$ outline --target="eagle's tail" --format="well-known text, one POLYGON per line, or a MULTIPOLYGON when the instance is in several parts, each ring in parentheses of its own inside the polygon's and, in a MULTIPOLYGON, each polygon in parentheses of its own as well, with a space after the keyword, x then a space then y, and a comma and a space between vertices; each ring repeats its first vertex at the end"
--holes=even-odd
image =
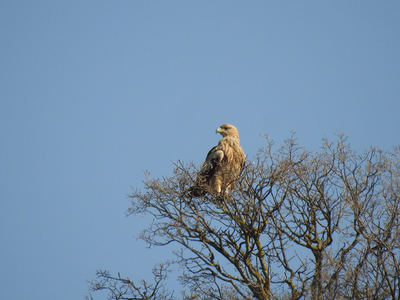
POLYGON ((189 188, 188 193, 189 197, 193 198, 194 197, 200 197, 205 195, 206 194, 206 190, 205 187, 197 184, 195 184, 195 185, 189 188))

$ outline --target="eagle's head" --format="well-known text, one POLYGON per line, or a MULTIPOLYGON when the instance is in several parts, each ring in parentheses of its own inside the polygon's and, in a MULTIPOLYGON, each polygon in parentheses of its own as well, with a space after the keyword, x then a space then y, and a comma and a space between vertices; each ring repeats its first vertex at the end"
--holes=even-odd
POLYGON ((217 128, 216 132, 221 134, 224 137, 228 136, 237 137, 237 138, 239 137, 237 128, 234 126, 230 124, 224 124, 217 128))

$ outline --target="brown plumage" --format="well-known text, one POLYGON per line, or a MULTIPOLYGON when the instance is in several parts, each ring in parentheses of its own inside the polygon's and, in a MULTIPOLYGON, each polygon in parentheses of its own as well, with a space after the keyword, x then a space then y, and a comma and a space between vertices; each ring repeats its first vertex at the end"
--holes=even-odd
POLYGON ((214 147, 209 151, 203 164, 198 174, 195 184, 190 190, 191 196, 196 197, 202 196, 208 193, 219 195, 221 192, 228 193, 233 187, 244 166, 245 160, 245 155, 240 145, 239 136, 237 128, 230 124, 222 124, 216 131, 222 135, 222 139, 218 143, 218 145, 214 147))

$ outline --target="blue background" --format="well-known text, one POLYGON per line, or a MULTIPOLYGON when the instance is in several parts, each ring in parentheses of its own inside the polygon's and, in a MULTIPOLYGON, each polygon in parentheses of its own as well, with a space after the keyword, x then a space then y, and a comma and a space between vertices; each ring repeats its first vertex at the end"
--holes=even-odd
POLYGON ((172 175, 173 162, 179 159, 200 164, 208 150, 219 141, 214 129, 224 122, 233 123, 238 127, 243 147, 250 160, 264 143, 261 135, 268 134, 278 143, 295 131, 299 142, 312 150, 318 150, 322 138, 344 132, 354 148, 361 150, 373 145, 388 149, 399 143, 400 81, 400 1, 381 1, 174 1, 111 1, 1 0, 0 5, 0 259, 0 298, 9 300, 32 299, 83 299, 87 293, 88 281, 94 278, 96 269, 109 269, 135 279, 150 278, 152 265, 170 256, 164 248, 148 249, 137 237, 150 219, 136 216, 126 218, 124 214, 129 205, 128 195, 133 188, 142 188, 145 169, 155 177, 172 175))

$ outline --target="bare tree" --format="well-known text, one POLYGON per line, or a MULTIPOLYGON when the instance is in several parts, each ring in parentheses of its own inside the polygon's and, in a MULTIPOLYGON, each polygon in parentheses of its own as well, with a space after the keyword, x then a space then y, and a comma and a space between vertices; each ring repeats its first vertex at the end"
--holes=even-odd
MULTIPOLYGON (((140 236, 150 245, 163 246, 173 243, 180 245, 181 250, 176 253, 177 261, 182 267, 181 281, 187 289, 182 298, 187 299, 324 299, 398 299, 400 295, 400 157, 398 147, 391 153, 372 148, 360 155, 352 150, 342 136, 334 143, 325 140, 319 152, 306 151, 291 138, 275 151, 271 141, 267 137, 265 148, 261 149, 253 162, 248 161, 234 189, 224 197, 209 194, 193 199, 188 192, 195 181, 197 170, 192 164, 186 165, 180 162, 176 164, 173 177, 158 179, 146 178, 144 191, 135 191, 132 195, 132 204, 128 211, 129 215, 144 214, 153 216, 154 222, 140 236)), ((151 288, 152 293, 141 291, 149 285, 138 287, 128 280, 100 273, 99 281, 93 283, 92 290, 107 289, 111 291, 109 299, 167 299, 172 295, 157 290, 164 276, 155 276, 156 282, 151 288), (122 283, 122 287, 115 284, 122 283)))
POLYGON ((167 275, 167 264, 161 264, 153 269, 154 283, 149 283, 143 280, 138 284, 128 278, 123 278, 118 272, 118 276, 113 276, 107 271, 97 271, 97 280, 90 283, 90 289, 93 291, 101 291, 103 290, 108 291, 109 299, 122 300, 137 300, 141 299, 145 300, 154 299, 172 299, 172 293, 168 293, 164 288, 163 283, 167 275))

